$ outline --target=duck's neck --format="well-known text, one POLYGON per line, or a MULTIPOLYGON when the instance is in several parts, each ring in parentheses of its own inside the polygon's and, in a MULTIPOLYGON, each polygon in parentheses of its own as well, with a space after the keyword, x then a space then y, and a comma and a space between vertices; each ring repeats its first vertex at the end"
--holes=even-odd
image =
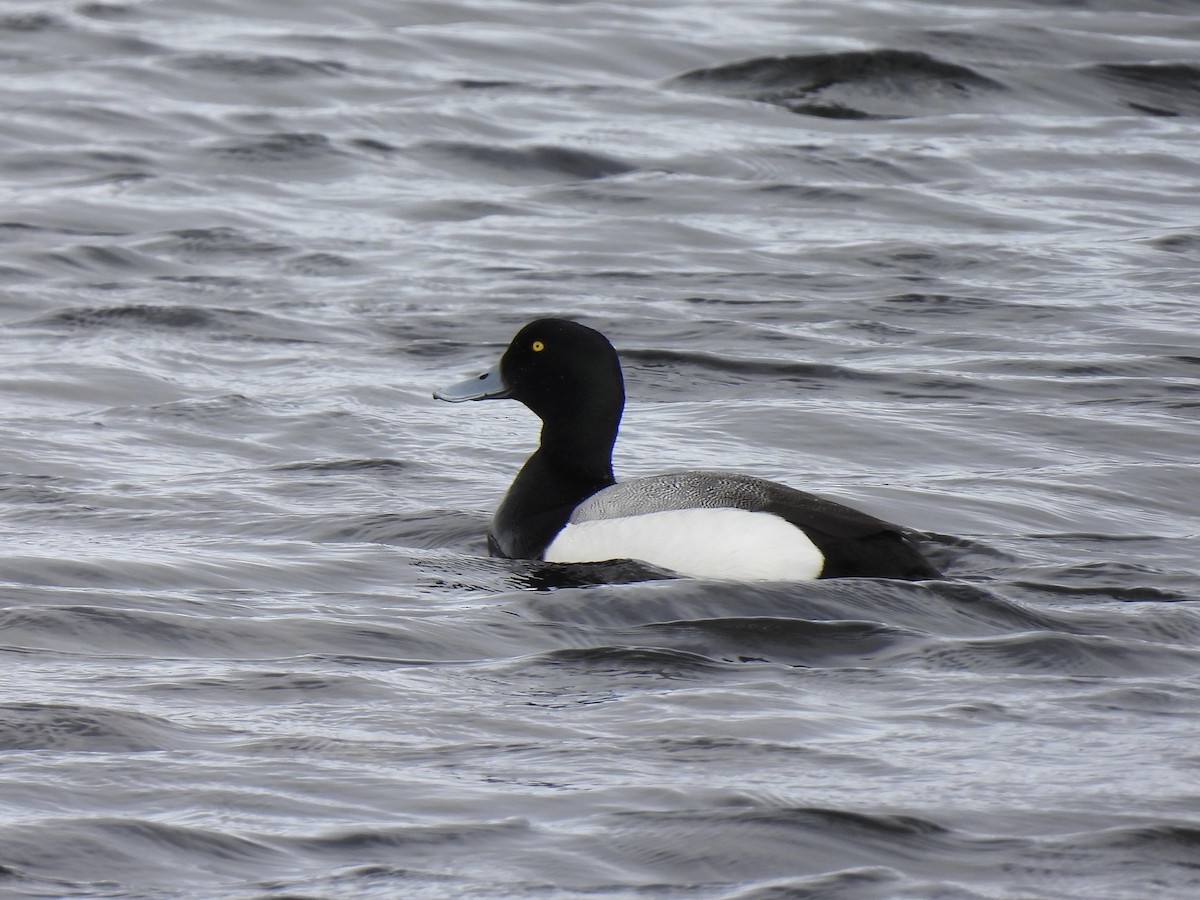
POLYGON ((548 467, 568 480, 588 483, 597 482, 604 486, 613 483, 612 455, 620 420, 620 409, 613 415, 594 414, 586 417, 581 415, 575 421, 543 423, 539 448, 535 457, 540 455, 548 467))
POLYGON ((587 417, 556 418, 553 425, 544 422, 539 448, 525 463, 494 516, 489 540, 493 553, 512 558, 540 558, 546 547, 568 520, 575 507, 596 492, 614 483, 611 456, 622 411, 618 408, 614 413, 594 413, 587 417))

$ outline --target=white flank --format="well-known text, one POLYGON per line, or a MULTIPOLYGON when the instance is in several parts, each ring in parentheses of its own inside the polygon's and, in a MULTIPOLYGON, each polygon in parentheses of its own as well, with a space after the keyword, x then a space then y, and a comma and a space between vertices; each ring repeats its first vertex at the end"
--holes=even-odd
POLYGON ((802 530, 775 515, 732 508, 694 508, 567 524, 546 550, 544 558, 551 562, 589 562, 616 559, 635 559, 688 576, 740 580, 810 580, 818 577, 825 561, 823 555, 802 530))

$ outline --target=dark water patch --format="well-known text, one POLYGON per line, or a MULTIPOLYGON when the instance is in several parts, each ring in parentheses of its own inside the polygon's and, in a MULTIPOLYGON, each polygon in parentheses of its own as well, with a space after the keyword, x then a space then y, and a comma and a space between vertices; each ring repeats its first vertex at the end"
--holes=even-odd
POLYGON ((406 216, 417 221, 440 222, 466 222, 496 216, 523 216, 530 215, 531 211, 512 204, 504 204, 489 200, 467 199, 443 199, 435 201, 420 203, 408 209, 406 216))
POLYGON ((921 861, 937 858, 943 867, 982 868, 1003 858, 1021 843, 1010 838, 982 837, 953 830, 925 817, 814 807, 762 807, 684 810, 676 812, 634 811, 611 816, 601 841, 605 857, 642 878, 661 878, 669 883, 705 887, 821 875, 864 867, 886 866, 909 872, 929 865, 921 861))
MULTIPOLYGON (((1123 36, 1128 33, 1124 14, 1130 10, 1123 0, 1014 0, 1010 8, 1053 9, 1082 14, 1095 13, 1101 14, 1097 22, 1116 29, 1116 33, 1123 36), (1114 20, 1107 20, 1103 14, 1120 13, 1114 20)), ((1137 16, 1189 16, 1194 10, 1190 0, 1146 0, 1137 7, 1137 16)), ((1179 25, 1168 20, 1159 24, 1169 33, 1179 25)), ((1154 35, 1154 29, 1149 29, 1147 34, 1154 35)))
MULTIPOLYGON (((321 543, 370 543, 427 550, 454 547, 467 552, 484 553, 488 517, 459 511, 437 510, 422 510, 406 513, 365 513, 360 515, 272 516, 256 523, 232 529, 236 534, 278 536, 321 543)), ((336 497, 338 487, 330 486, 336 497)), ((284 489, 280 493, 293 493, 284 489)))
POLYGON ((798 308, 799 301, 788 298, 768 298, 706 295, 690 295, 679 298, 679 302, 697 306, 706 306, 723 307, 731 311, 743 308, 761 310, 767 315, 775 308, 782 307, 781 314, 784 309, 798 316, 803 312, 798 308))
POLYGON ((1019 557, 984 541, 972 538, 940 534, 928 534, 918 541, 921 552, 938 570, 948 577, 976 578, 991 571, 1008 571, 1024 563, 1019 557))
MULTIPOLYGON (((85 183, 104 183, 105 179, 113 182, 153 178, 156 162, 151 158, 133 153, 108 150, 81 150, 74 148, 63 152, 33 151, 5 156, 2 169, 8 174, 23 178, 45 178, 51 176, 86 178, 85 183)), ((59 109, 59 117, 78 123, 126 128, 140 126, 141 120, 136 116, 119 113, 107 107, 93 106, 76 106, 67 111, 59 109)))
POLYGON ((310 164, 320 162, 332 162, 345 155, 326 135, 308 132, 281 132, 272 134, 224 140, 208 148, 207 152, 220 161, 255 166, 298 164, 310 164))
MULTIPOLYGON (((1158 887, 1169 890, 1174 888, 1200 890, 1200 822, 1179 820, 1152 824, 1123 825, 1043 840, 1038 848, 1039 855, 1051 860, 1061 859, 1079 865, 1090 862, 1103 866, 1106 871, 1121 874, 1127 880, 1139 879, 1141 885, 1156 885, 1151 889, 1152 895, 1158 887)), ((1186 896, 1173 892, 1162 896, 1186 896)))
POLYGON ((79 62, 100 59, 110 61, 127 56, 144 56, 162 52, 164 48, 137 35, 86 27, 89 23, 83 20, 71 20, 48 13, 28 12, 0 15, 0 39, 9 49, 8 58, 42 64, 58 60, 80 72, 89 68, 79 62))
MULTIPOLYGON (((104 656, 139 655, 170 657, 200 655, 259 655, 271 642, 264 635, 252 636, 257 627, 253 621, 221 620, 153 612, 86 606, 0 609, 0 625, 4 632, 4 646, 15 648, 37 646, 67 653, 96 652, 104 656), (249 652, 252 644, 258 645, 258 653, 249 652)), ((104 586, 104 580, 92 577, 84 583, 96 589, 104 586)))
POLYGON ((219 695, 223 702, 232 701, 250 704, 263 704, 293 702, 353 703, 381 701, 394 696, 390 689, 359 675, 273 671, 235 671, 216 676, 176 677, 169 681, 139 684, 137 691, 144 694, 163 695, 192 694, 209 704, 219 695))
POLYGON ((161 238, 157 238, 143 246, 157 254, 173 256, 187 262, 248 258, 258 258, 294 251, 292 247, 253 236, 240 229, 223 226, 205 228, 192 228, 176 230, 161 238))
MULTIPOLYGON (((835 206, 852 208, 863 203, 863 194, 844 188, 837 188, 825 186, 801 185, 782 183, 753 185, 754 192, 766 195, 773 201, 781 197, 812 205, 824 209, 835 206)), ((747 299, 746 303, 753 303, 753 300, 747 299)))
POLYGON ((354 532, 363 527, 375 532, 385 532, 392 526, 405 529, 405 517, 412 515, 414 528, 421 522, 434 522, 443 515, 453 517, 460 511, 420 509, 396 513, 389 510, 407 505, 407 495, 413 493, 413 484, 428 468, 422 461, 381 457, 372 459, 342 458, 293 462, 267 467, 254 477, 263 480, 266 492, 299 501, 321 501, 360 496, 353 505, 339 505, 339 509, 360 509, 362 514, 348 518, 333 515, 330 507, 322 506, 318 516, 313 517, 308 526, 330 534, 341 533, 345 529, 354 532))
POLYGON ((429 141, 417 145, 413 151, 435 163, 465 163, 503 177, 544 182, 600 179, 636 171, 636 166, 614 157, 561 146, 536 145, 522 148, 453 141, 429 141))
MULTIPOLYGON (((711 620, 696 619, 641 627, 637 642, 677 648, 713 659, 742 662, 761 661, 808 667, 834 667, 872 665, 903 668, 913 665, 977 672, 1049 673, 1097 676, 1194 673, 1200 669, 1200 650, 1179 645, 1180 635, 1165 635, 1152 624, 1123 628, 1107 617, 1095 616, 1095 625, 1113 624, 1118 636, 1057 631, 1001 635, 967 640, 940 635, 927 636, 914 631, 869 621, 814 621, 792 618, 726 616, 711 620)), ((1084 625, 1086 620, 1066 624, 1084 625)))
POLYGON ((127 21, 138 17, 139 7, 135 4, 127 3, 86 2, 78 5, 75 10, 79 15, 103 21, 127 21))
MULTIPOLYGON (((845 771, 853 771, 856 777, 898 775, 903 769, 885 760, 841 746, 827 746, 817 742, 808 742, 805 737, 821 730, 821 724, 811 720, 779 741, 767 738, 726 735, 683 736, 679 735, 655 735, 630 741, 629 749, 634 753, 663 754, 674 764, 689 765, 741 757, 753 761, 751 765, 782 766, 789 770, 801 759, 805 765, 829 765, 845 771)), ((727 675, 735 672, 746 673, 747 667, 726 665, 717 670, 727 675)), ((768 667, 758 671, 769 679, 774 676, 768 667)), ((734 805, 741 805, 743 798, 722 798, 726 803, 731 799, 734 805)))
POLYGON ((514 818, 505 821, 478 823, 465 823, 453 826, 437 826, 419 825, 372 829, 334 831, 318 837, 285 839, 284 844, 308 855, 326 856, 331 854, 339 856, 348 851, 359 851, 377 848, 401 850, 415 850, 462 849, 497 840, 507 843, 512 840, 528 840, 531 835, 531 824, 514 818))
POLYGON ((288 271, 302 276, 335 278, 343 277, 361 270, 362 266, 358 261, 342 254, 322 252, 300 254, 287 259, 286 266, 288 271))
POLYGON ((412 461, 389 458, 373 458, 369 459, 333 459, 296 462, 272 467, 272 471, 288 473, 310 473, 320 475, 332 475, 340 473, 373 473, 389 475, 414 469, 416 465, 412 461))
POLYGON ((1076 633, 1103 635, 1117 639, 1187 650, 1200 649, 1200 612, 1193 603, 1164 602, 1140 600, 1130 604, 1116 597, 1118 605, 1108 605, 1102 601, 1056 608, 1053 612, 1076 633))
POLYGON ((1181 716, 1200 718, 1200 692, 1194 688, 1172 685, 1169 690, 1147 686, 1116 687, 1082 696, 1062 699, 1058 702, 1086 710, 1105 714, 1114 713, 1141 718, 1161 717, 1175 719, 1181 716))
MULTIPOLYGON (((1200 822, 1192 821, 1112 829, 1095 835, 1088 843, 1098 848, 1121 846, 1147 849, 1151 850, 1154 857, 1168 863, 1198 869, 1197 854, 1200 850, 1200 822)), ((1200 872, 1196 878, 1200 882, 1200 872)))
POLYGON ((103 308, 84 308, 61 311, 43 319, 37 323, 71 329, 91 330, 112 327, 139 330, 147 328, 184 329, 211 329, 216 317, 212 311, 189 306, 163 306, 135 305, 103 308))
POLYGON ((200 307, 182 304, 172 305, 131 304, 122 306, 77 308, 58 311, 23 324, 85 333, 112 330, 125 330, 136 333, 154 330, 206 333, 214 337, 259 341, 305 342, 322 340, 325 332, 302 322, 287 320, 264 312, 214 307, 200 307))
POLYGON ((1013 310, 1012 305, 992 297, 955 295, 951 294, 931 294, 916 292, 906 292, 884 298, 883 303, 918 310, 921 314, 969 316, 975 316, 981 311, 1003 309, 1006 315, 1012 315, 1013 310))
MULTIPOLYGON (((371 750, 364 747, 364 742, 342 737, 319 735, 276 734, 267 736, 231 742, 231 746, 238 754, 277 759, 281 756, 294 757, 298 755, 320 755, 333 751, 354 756, 356 752, 371 756, 371 750)), ((398 740, 388 748, 396 760, 401 760, 412 753, 411 748, 398 740)), ((171 685, 161 685, 169 691, 171 685)))
POLYGON ((515 608, 546 621, 620 629, 646 625, 749 618, 797 622, 802 629, 820 622, 853 622, 864 628, 874 624, 911 632, 968 636, 1005 634, 1036 629, 1068 628, 1066 619, 1005 598, 998 593, 967 584, 948 581, 912 583, 875 579, 841 579, 792 584, 775 583, 745 584, 678 579, 668 581, 624 586, 613 585, 560 590, 553 593, 515 598, 515 608))
POLYGON ((411 548, 434 550, 446 547, 453 547, 479 552, 484 549, 488 515, 452 510, 424 510, 389 516, 374 517, 365 524, 366 539, 411 548))
POLYGON ((0 473, 0 497, 6 504, 19 505, 45 506, 76 505, 80 494, 79 484, 61 475, 0 473))
POLYGON ((896 667, 927 666, 939 670, 984 673, 1066 675, 1075 677, 1112 678, 1135 675, 1194 675, 1200 671, 1200 649, 1190 649, 1099 635, 1048 633, 1027 633, 1023 634, 969 640, 943 639, 929 642, 921 649, 888 656, 887 662, 896 667))
POLYGON ((346 74, 349 70, 348 64, 331 60, 311 60, 279 55, 241 55, 226 53, 201 53, 174 57, 167 62, 169 66, 185 71, 212 73, 240 78, 267 79, 291 79, 312 76, 338 76, 346 74))
POLYGON ((455 340, 444 336, 448 329, 439 334, 430 334, 427 326, 383 320, 375 325, 380 335, 388 338, 396 352, 422 359, 439 360, 452 359, 451 365, 461 367, 482 366, 490 351, 498 357, 505 345, 497 342, 496 326, 494 322, 481 323, 479 340, 455 340))
POLYGON ((1134 888, 1112 896, 1139 896, 1149 883, 1171 892, 1163 896, 1187 896, 1186 887, 1200 883, 1194 864, 1196 826, 1188 822, 1115 828, 1066 836, 996 835, 949 828, 928 817, 812 807, 778 808, 762 807, 749 810, 656 812, 636 812, 615 816, 601 836, 604 857, 644 879, 658 877, 669 883, 711 888, 724 883, 761 884, 783 880, 799 889, 779 891, 763 886, 721 895, 728 897, 974 897, 989 894, 997 868, 1003 869, 1005 890, 1023 895, 1046 896, 1046 874, 1053 871, 1053 896, 1084 896, 1121 882, 1134 888), (897 881, 884 893, 822 893, 816 886, 863 871, 881 873, 865 881, 872 888, 889 877, 897 881))
MULTIPOLYGON (((1179 585, 1177 574, 1144 564, 1110 561, 1051 566, 1035 569, 1028 567, 1013 575, 1013 585, 1053 603, 1061 604, 1074 601, 1091 602, 1110 600, 1126 603, 1172 603, 1200 599, 1200 594, 1189 584, 1179 585)), ((1106 536, 1080 535, 1041 535, 1036 538, 1088 545, 1103 544, 1106 536)), ((1109 543, 1138 545, 1137 538, 1115 541, 1107 535, 1109 543)), ((1143 538, 1140 542, 1152 542, 1155 538, 1143 538)))
MULTIPOLYGON (((891 241, 860 249, 860 262, 870 267, 901 273, 905 280, 919 284, 925 280, 934 281, 932 276, 949 273, 965 273, 989 265, 989 260, 975 252, 977 248, 961 246, 949 247, 899 241, 891 241)), ((926 302, 942 294, 911 291, 900 295, 907 303, 926 302)), ((852 253, 860 248, 851 248, 852 253)))
MULTIPOLYGON (((40 410, 55 410, 61 413, 64 405, 70 409, 88 414, 98 406, 171 402, 181 399, 185 392, 170 379, 151 376, 123 362, 110 365, 93 365, 79 359, 61 359, 62 347, 56 347, 53 355, 9 379, 5 385, 22 403, 40 410)), ((94 469, 94 459, 90 456, 79 459, 83 466, 76 465, 60 452, 63 447, 78 448, 85 445, 91 454, 105 437, 96 423, 84 425, 80 420, 59 414, 63 423, 71 423, 63 428, 63 444, 53 438, 41 443, 48 430, 36 425, 32 433, 40 446, 20 463, 18 471, 45 472, 75 474, 94 469), (38 460, 42 452, 48 452, 47 466, 39 465, 38 460)))
POLYGON ((1042 632, 1084 636, 1101 635, 1138 642, 1169 643, 1182 647, 1200 647, 1200 613, 1188 606, 1153 601, 1131 607, 1105 587, 1093 586, 1095 590, 1066 592, 1054 588, 1048 589, 1045 582, 1024 586, 1014 581, 988 589, 967 584, 947 582, 928 582, 924 587, 945 603, 922 610, 930 615, 932 627, 925 629, 932 633, 959 636, 1000 636, 1021 632, 1042 632), (1078 605, 1063 605, 1064 593, 1087 601, 1078 605))
POLYGON ((505 671, 520 670, 524 671, 545 666, 552 667, 558 672, 573 672, 595 677, 623 677, 633 675, 647 675, 668 679, 691 679, 703 674, 721 671, 727 667, 727 662, 703 653, 653 646, 597 646, 551 650, 535 656, 521 659, 504 667, 505 671))
POLYGON ((1168 252, 1183 255, 1193 255, 1200 258, 1200 232, 1187 231, 1174 233, 1152 239, 1146 242, 1155 248, 1168 252))
POLYGON ((1105 676, 1194 673, 1200 670, 1200 617, 1188 607, 1148 606, 1140 616, 1098 607, 1053 610, 1039 609, 969 585, 945 582, 911 585, 881 581, 849 580, 798 586, 722 585, 683 581, 623 588, 610 586, 522 599, 516 606, 524 614, 552 622, 585 625, 619 638, 630 647, 666 647, 721 661, 760 661, 813 667, 861 665, 929 668, 983 672, 1044 673, 1105 676))
MULTIPOLYGON (((1 649, 20 651, 31 649, 70 655, 89 654, 104 658, 278 660, 331 660, 352 669, 364 661, 387 668, 402 665, 437 665, 509 658, 581 642, 577 630, 565 625, 554 634, 503 613, 441 617, 423 616, 398 617, 388 622, 340 621, 329 617, 270 615, 189 614, 95 606, 44 606, 0 610, 1 649)), ((244 578, 227 578, 223 584, 211 579, 211 589, 219 591, 278 590, 304 583, 294 572, 267 574, 257 585, 244 578)), ((327 585, 331 590, 344 589, 354 569, 347 567, 346 576, 327 585)), ((106 583, 93 575, 83 584, 93 589, 102 589, 106 583)), ((121 582, 147 581, 129 577, 127 565, 121 569, 121 582)), ((195 577, 188 586, 195 589, 195 577)))
POLYGON ((145 819, 105 817, 91 818, 77 817, 45 820, 32 825, 0 829, 0 838, 6 849, 6 855, 32 877, 52 879, 57 885, 71 884, 71 888, 59 896, 93 896, 97 888, 105 895, 130 895, 123 887, 135 883, 143 897, 175 893, 179 883, 194 889, 201 883, 215 889, 218 877, 244 877, 287 865, 288 856, 267 843, 221 830, 169 824, 145 819), (120 873, 121 882, 96 881, 96 872, 120 873))
POLYGON ((231 425, 231 420, 242 422, 262 419, 263 405, 242 394, 234 393, 203 397, 186 397, 178 400, 113 407, 104 411, 103 418, 105 422, 115 422, 121 420, 139 420, 143 421, 196 423, 203 424, 207 430, 231 425))
POLYGON ((97 185, 112 185, 121 186, 149 180, 155 177, 152 173, 139 171, 110 171, 97 173, 75 182, 78 186, 97 185))
MULTIPOLYGON (((1168 348, 1138 346, 1127 348, 1119 345, 1110 350, 1093 347, 1086 353, 1079 353, 1074 347, 1049 344, 1039 354, 1027 353, 1020 360, 1004 355, 994 359, 984 359, 975 366, 976 370, 1001 374, 1012 372, 1026 374, 1032 378, 1044 376, 1055 384, 1065 384, 1073 391, 1076 387, 1075 380, 1107 379, 1114 385, 1122 385, 1127 390, 1133 387, 1137 379, 1153 379, 1162 383, 1172 378, 1186 380, 1182 386, 1193 388, 1200 387, 1200 373, 1196 372, 1194 359, 1188 355, 1160 352, 1168 348)), ((1025 310, 997 303, 1001 307, 1008 306, 1010 315, 1024 314, 1025 310)), ((1176 385, 1165 383, 1157 386, 1164 395, 1176 385)))
POLYGON ((661 399, 665 396, 681 396, 692 400, 702 388, 707 399, 723 399, 731 390, 735 393, 751 385, 759 397, 766 391, 785 392, 797 389, 809 391, 823 399, 849 394, 858 402, 871 397, 915 400, 973 398, 975 402, 984 402, 1004 396, 1003 386, 965 375, 944 375, 913 371, 873 371, 844 364, 796 361, 767 358, 739 358, 730 354, 657 348, 637 348, 620 350, 626 373, 626 389, 632 397, 661 399))
MULTIPOLYGON (((900 873, 888 867, 856 866, 842 871, 802 878, 767 879, 767 883, 745 889, 736 889, 721 896, 721 900, 817 900, 821 898, 852 898, 856 900, 895 900, 907 897, 924 897, 928 895, 917 889, 907 889, 902 886, 903 879, 900 873)), ((975 895, 963 892, 954 894, 954 900, 973 900, 975 895)), ((938 894, 929 896, 942 896, 940 887, 938 894)))
POLYGON ((126 235, 127 231, 93 227, 102 223, 92 223, 87 227, 83 227, 79 222, 56 221, 53 225, 30 222, 23 222, 10 220, 0 224, 0 234, 14 240, 19 240, 28 237, 40 237, 44 235, 66 235, 104 237, 120 237, 126 235))
POLYGON ((1117 90, 1119 101, 1136 111, 1158 116, 1200 116, 1200 66, 1189 63, 1107 63, 1086 70, 1107 86, 1117 90))
POLYGON ((72 704, 23 703, 0 705, 0 751, 51 751, 67 753, 106 753, 145 752, 176 749, 192 744, 195 738, 188 731, 160 717, 123 710, 72 704))
POLYGON ((199 289, 196 293, 208 293, 219 290, 232 293, 257 288, 263 288, 266 284, 266 279, 253 279, 238 275, 227 275, 191 273, 193 274, 166 274, 154 276, 155 280, 165 283, 191 286, 199 289))
POLYGON ((164 272, 166 268, 161 261, 152 256, 130 248, 112 245, 90 244, 80 244, 61 250, 38 253, 32 259, 41 268, 55 274, 64 274, 73 278, 117 277, 125 279, 139 278, 164 272))
POLYGON ((60 233, 46 227, 25 222, 11 221, 0 222, 0 240, 7 242, 20 242, 32 237, 47 233, 60 233))
MULTIPOLYGON (((335 895, 368 896, 364 891, 370 885, 378 885, 378 896, 444 897, 449 896, 528 896, 528 892, 562 894, 564 889, 601 884, 600 873, 613 874, 606 865, 583 854, 565 852, 561 845, 570 841, 555 828, 543 827, 523 817, 505 814, 500 803, 491 815, 444 824, 422 823, 373 827, 367 826, 330 829, 311 837, 286 836, 273 841, 313 868, 338 867, 335 895)), ((312 879, 304 879, 298 896, 311 896, 312 879)), ((545 789, 549 786, 540 784, 531 789, 545 789)))
POLYGON ((33 268, 24 268, 10 265, 0 264, 0 281, 15 285, 41 280, 42 275, 33 268))
POLYGON ((0 16, 0 31, 5 31, 23 34, 57 30, 65 30, 69 27, 65 21, 48 13, 40 13, 27 12, 23 13, 16 13, 0 16))
POLYGON ((1042 594, 1048 599, 1059 602, 1065 599, 1108 599, 1128 603, 1174 603, 1198 599, 1197 594, 1176 589, 1144 584, 1134 585, 1119 584, 1085 585, 1065 585, 1043 580, 1039 581, 1016 580, 1012 585, 1032 594, 1042 594))
POLYGON ((677 350, 662 348, 621 349, 621 357, 627 369, 655 371, 663 369, 693 373, 697 370, 739 376, 748 381, 773 380, 805 385, 817 388, 832 382, 879 382, 887 380, 885 376, 828 363, 796 362, 774 359, 749 359, 702 351, 677 350))
POLYGON ((779 105, 797 113, 832 118, 859 119, 938 114, 957 108, 969 109, 974 97, 1006 90, 1005 86, 965 66, 937 59, 925 53, 905 50, 883 49, 877 50, 759 58, 687 72, 671 80, 668 84, 779 105))
POLYGON ((726 616, 718 619, 699 619, 642 626, 638 638, 652 645, 666 645, 694 656, 718 661, 744 663, 766 662, 813 668, 859 666, 896 652, 902 647, 917 640, 917 635, 899 629, 870 622, 839 621, 827 622, 787 618, 726 616))
POLYGON ((476 79, 457 79, 452 82, 455 86, 464 90, 509 90, 527 88, 527 84, 515 81, 476 79))
POLYGON ((388 155, 398 152, 401 148, 395 145, 379 139, 370 137, 351 138, 346 142, 347 146, 373 154, 388 155))
POLYGON ((508 96, 524 94, 537 97, 554 96, 563 96, 582 99, 593 95, 610 93, 611 87, 585 83, 573 80, 565 82, 544 82, 520 80, 453 79, 446 83, 459 90, 470 92, 485 92, 496 91, 508 96))

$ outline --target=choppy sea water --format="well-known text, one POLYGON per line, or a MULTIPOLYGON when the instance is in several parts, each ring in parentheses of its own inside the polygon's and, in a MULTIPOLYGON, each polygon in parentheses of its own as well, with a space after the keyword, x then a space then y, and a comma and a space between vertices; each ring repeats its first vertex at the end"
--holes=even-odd
POLYGON ((1191 0, 1063 2, 444 2, 213 0, 9 1, 0 6, 0 726, 0 896, 11 897, 1193 898, 1200 890, 1200 608, 1197 529, 1200 360, 1200 21, 1191 0), (486 521, 537 435, 534 417, 516 404, 438 405, 430 391, 487 367, 525 320, 568 314, 604 331, 623 354, 630 400, 615 465, 626 477, 680 468, 725 468, 782 480, 931 533, 948 580, 925 584, 848 580, 796 585, 634 579, 626 567, 557 568, 486 558, 486 521))

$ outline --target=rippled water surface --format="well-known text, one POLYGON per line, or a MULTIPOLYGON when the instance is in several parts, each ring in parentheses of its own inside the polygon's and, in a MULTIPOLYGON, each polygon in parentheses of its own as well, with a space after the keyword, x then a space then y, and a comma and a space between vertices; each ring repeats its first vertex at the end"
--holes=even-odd
POLYGON ((0 6, 0 622, 0 895, 14 897, 1191 898, 1200 894, 1200 616, 1197 541, 1200 350, 1200 23, 1192 0, 1061 2, 451 2, 215 0, 9 1, 0 6), (622 475, 717 467, 783 480, 928 532, 948 579, 924 584, 842 579, 799 585, 640 579, 630 566, 558 567, 487 559, 484 536, 491 511, 538 436, 535 418, 517 404, 440 405, 430 391, 484 369, 528 318, 571 315, 605 332, 622 353, 630 399, 615 464, 622 475))

